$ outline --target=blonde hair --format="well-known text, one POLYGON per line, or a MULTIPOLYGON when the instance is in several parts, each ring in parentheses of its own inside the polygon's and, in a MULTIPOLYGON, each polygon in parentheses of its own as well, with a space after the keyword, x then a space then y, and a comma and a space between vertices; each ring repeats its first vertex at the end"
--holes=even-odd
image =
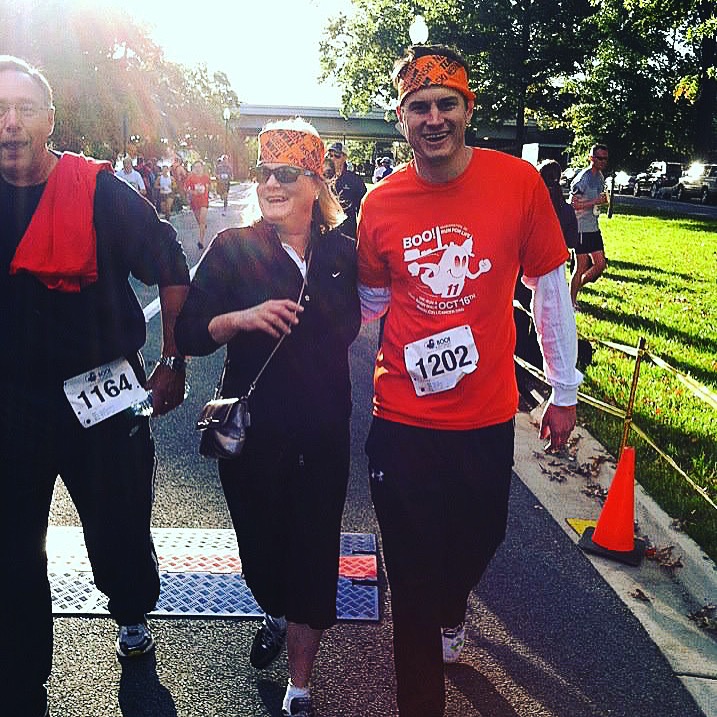
POLYGON ((317 175, 316 178, 320 183, 319 194, 316 205, 320 213, 320 217, 317 217, 319 226, 325 230, 329 230, 335 228, 341 224, 346 218, 345 214, 335 191, 333 183, 329 184, 325 178, 317 175))
MULTIPOLYGON (((316 183, 318 190, 318 196, 314 204, 312 215, 312 222, 323 232, 336 228, 344 221, 346 217, 334 189, 319 172, 312 175, 310 179, 316 183)), ((318 131, 307 121, 300 117, 296 117, 267 123, 263 128, 262 132, 277 130, 284 130, 307 133, 320 138, 318 131)), ((253 186, 254 191, 249 194, 247 203, 243 209, 243 216, 247 224, 254 223, 261 218, 261 213, 256 192, 256 185, 253 186)))
POLYGON ((275 130, 290 130, 312 134, 318 137, 320 137, 319 133, 311 123, 299 116, 296 117, 283 119, 269 122, 264 125, 261 132, 275 130))

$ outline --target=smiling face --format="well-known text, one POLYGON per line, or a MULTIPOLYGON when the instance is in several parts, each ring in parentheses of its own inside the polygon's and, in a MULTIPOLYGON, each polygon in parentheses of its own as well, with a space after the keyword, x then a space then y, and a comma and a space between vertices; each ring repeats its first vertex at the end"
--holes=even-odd
POLYGON ((54 164, 54 157, 46 149, 46 142, 54 127, 54 109, 47 107, 47 101, 43 90, 30 76, 14 70, 0 71, 0 104, 11 107, 0 120, 0 172, 7 181, 17 186, 28 186, 41 183, 46 180, 49 170, 54 164), (21 106, 36 109, 35 115, 29 116, 16 109, 21 106))
POLYGON ((473 102, 467 103, 462 94, 452 88, 436 85, 417 90, 408 95, 397 111, 404 134, 412 149, 419 174, 430 180, 437 175, 442 182, 461 173, 467 163, 466 157, 470 155, 470 151, 465 145, 465 131, 473 113, 473 102))
MULTIPOLYGON (((272 174, 267 181, 257 186, 257 194, 262 215, 266 221, 282 229, 308 226, 311 220, 313 203, 317 196, 319 188, 317 184, 318 180, 312 176, 300 175, 296 181, 282 184, 272 174)), ((276 163, 262 163, 265 168, 274 169, 283 165, 276 163)))

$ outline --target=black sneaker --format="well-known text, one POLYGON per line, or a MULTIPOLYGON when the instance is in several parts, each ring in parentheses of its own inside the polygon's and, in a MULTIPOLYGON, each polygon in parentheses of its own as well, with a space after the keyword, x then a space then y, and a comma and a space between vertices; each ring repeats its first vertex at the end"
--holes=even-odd
POLYGON ((119 627, 116 643, 116 650, 119 657, 123 658, 138 657, 148 653, 155 648, 155 644, 149 626, 145 623, 130 625, 123 625, 119 627))
POLYGON ((310 697, 294 697, 289 704, 289 711, 282 709, 282 714, 285 717, 315 717, 315 712, 310 697))
POLYGON ((280 653, 286 641, 286 620, 283 618, 275 618, 269 615, 266 615, 262 624, 256 633, 253 641, 249 657, 251 665, 256 669, 264 669, 274 661, 280 653))

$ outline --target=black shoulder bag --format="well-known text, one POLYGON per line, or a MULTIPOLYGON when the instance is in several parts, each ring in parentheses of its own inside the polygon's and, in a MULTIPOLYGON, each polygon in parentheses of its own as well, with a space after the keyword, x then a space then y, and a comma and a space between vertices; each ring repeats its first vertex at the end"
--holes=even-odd
MULTIPOLYGON (((235 459, 240 455, 246 439, 247 429, 251 423, 248 401, 255 389, 258 381, 286 336, 283 333, 260 369, 245 395, 240 398, 233 397, 222 398, 221 393, 228 360, 225 361, 220 380, 215 390, 214 398, 204 405, 197 420, 196 429, 202 431, 199 448, 200 454, 205 457, 228 460, 235 459)), ((307 282, 305 276, 296 303, 300 305, 307 282)), ((310 256, 308 256, 306 270, 308 276, 310 256)))

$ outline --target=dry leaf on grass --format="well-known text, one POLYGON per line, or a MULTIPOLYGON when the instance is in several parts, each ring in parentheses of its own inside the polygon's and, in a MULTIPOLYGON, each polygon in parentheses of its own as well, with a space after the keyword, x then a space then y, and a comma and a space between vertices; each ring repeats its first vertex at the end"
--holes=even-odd
POLYGON ((697 623, 701 628, 711 632, 717 633, 717 621, 716 616, 717 610, 717 606, 713 604, 707 604, 699 610, 689 614, 689 619, 697 623))

